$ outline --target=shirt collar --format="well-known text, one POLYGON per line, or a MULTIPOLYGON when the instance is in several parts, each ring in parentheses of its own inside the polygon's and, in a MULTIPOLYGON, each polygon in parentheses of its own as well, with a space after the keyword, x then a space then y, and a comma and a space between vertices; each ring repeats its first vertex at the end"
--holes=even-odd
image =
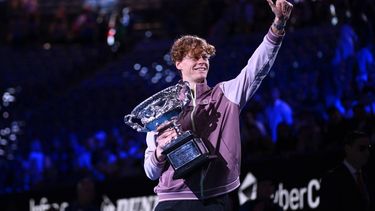
POLYGON ((348 169, 353 177, 356 178, 356 176, 357 170, 346 160, 344 160, 343 163, 348 169))

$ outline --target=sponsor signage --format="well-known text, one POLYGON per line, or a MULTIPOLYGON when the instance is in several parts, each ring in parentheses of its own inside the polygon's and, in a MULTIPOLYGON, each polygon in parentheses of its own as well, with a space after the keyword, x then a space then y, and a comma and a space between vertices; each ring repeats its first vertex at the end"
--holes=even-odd
MULTIPOLYGON (((274 203, 283 208, 283 210, 305 210, 306 208, 311 209, 315 209, 319 206, 320 200, 318 193, 320 187, 320 183, 318 179, 311 179, 305 186, 299 187, 285 188, 284 184, 281 182, 277 184, 277 188, 274 194, 270 195, 274 203)), ((241 185, 238 192, 238 195, 240 206, 250 200, 257 200, 257 187, 258 189, 257 179, 250 171, 246 176, 241 185)))

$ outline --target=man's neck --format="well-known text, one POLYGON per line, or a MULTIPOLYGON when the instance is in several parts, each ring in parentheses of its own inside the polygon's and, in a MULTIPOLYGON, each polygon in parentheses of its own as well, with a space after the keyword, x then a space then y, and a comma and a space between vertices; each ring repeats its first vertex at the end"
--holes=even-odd
POLYGON ((195 85, 201 84, 207 82, 205 80, 201 82, 190 81, 188 80, 184 80, 182 81, 187 81, 188 82, 191 89, 194 89, 192 88, 197 86, 195 85))

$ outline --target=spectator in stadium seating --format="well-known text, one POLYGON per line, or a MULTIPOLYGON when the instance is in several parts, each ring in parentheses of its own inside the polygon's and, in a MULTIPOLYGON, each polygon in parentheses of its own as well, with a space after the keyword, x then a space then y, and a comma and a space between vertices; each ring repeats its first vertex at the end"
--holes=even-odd
POLYGON ((278 134, 277 133, 277 129, 279 124, 281 123, 285 123, 288 125, 292 125, 293 121, 293 113, 291 108, 288 103, 281 99, 279 90, 277 88, 273 88, 271 92, 271 101, 269 105, 267 105, 265 112, 266 116, 269 130, 270 128, 270 133, 273 141, 276 142, 278 134))
POLYGON ((94 182, 91 178, 87 177, 85 177, 78 182, 76 189, 77 197, 76 201, 71 202, 69 206, 69 207, 66 208, 66 211, 99 211, 100 209, 99 203, 97 203, 95 183, 94 182))

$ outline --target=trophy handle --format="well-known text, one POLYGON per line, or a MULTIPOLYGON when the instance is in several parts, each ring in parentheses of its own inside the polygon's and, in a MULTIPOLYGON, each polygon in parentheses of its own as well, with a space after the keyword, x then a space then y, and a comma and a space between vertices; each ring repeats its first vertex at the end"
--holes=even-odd
POLYGON ((129 115, 125 115, 124 120, 125 123, 127 124, 132 128, 139 132, 146 132, 148 131, 144 131, 144 125, 139 124, 141 123, 135 122, 132 120, 137 119, 136 116, 137 115, 131 114, 127 114, 129 115))

